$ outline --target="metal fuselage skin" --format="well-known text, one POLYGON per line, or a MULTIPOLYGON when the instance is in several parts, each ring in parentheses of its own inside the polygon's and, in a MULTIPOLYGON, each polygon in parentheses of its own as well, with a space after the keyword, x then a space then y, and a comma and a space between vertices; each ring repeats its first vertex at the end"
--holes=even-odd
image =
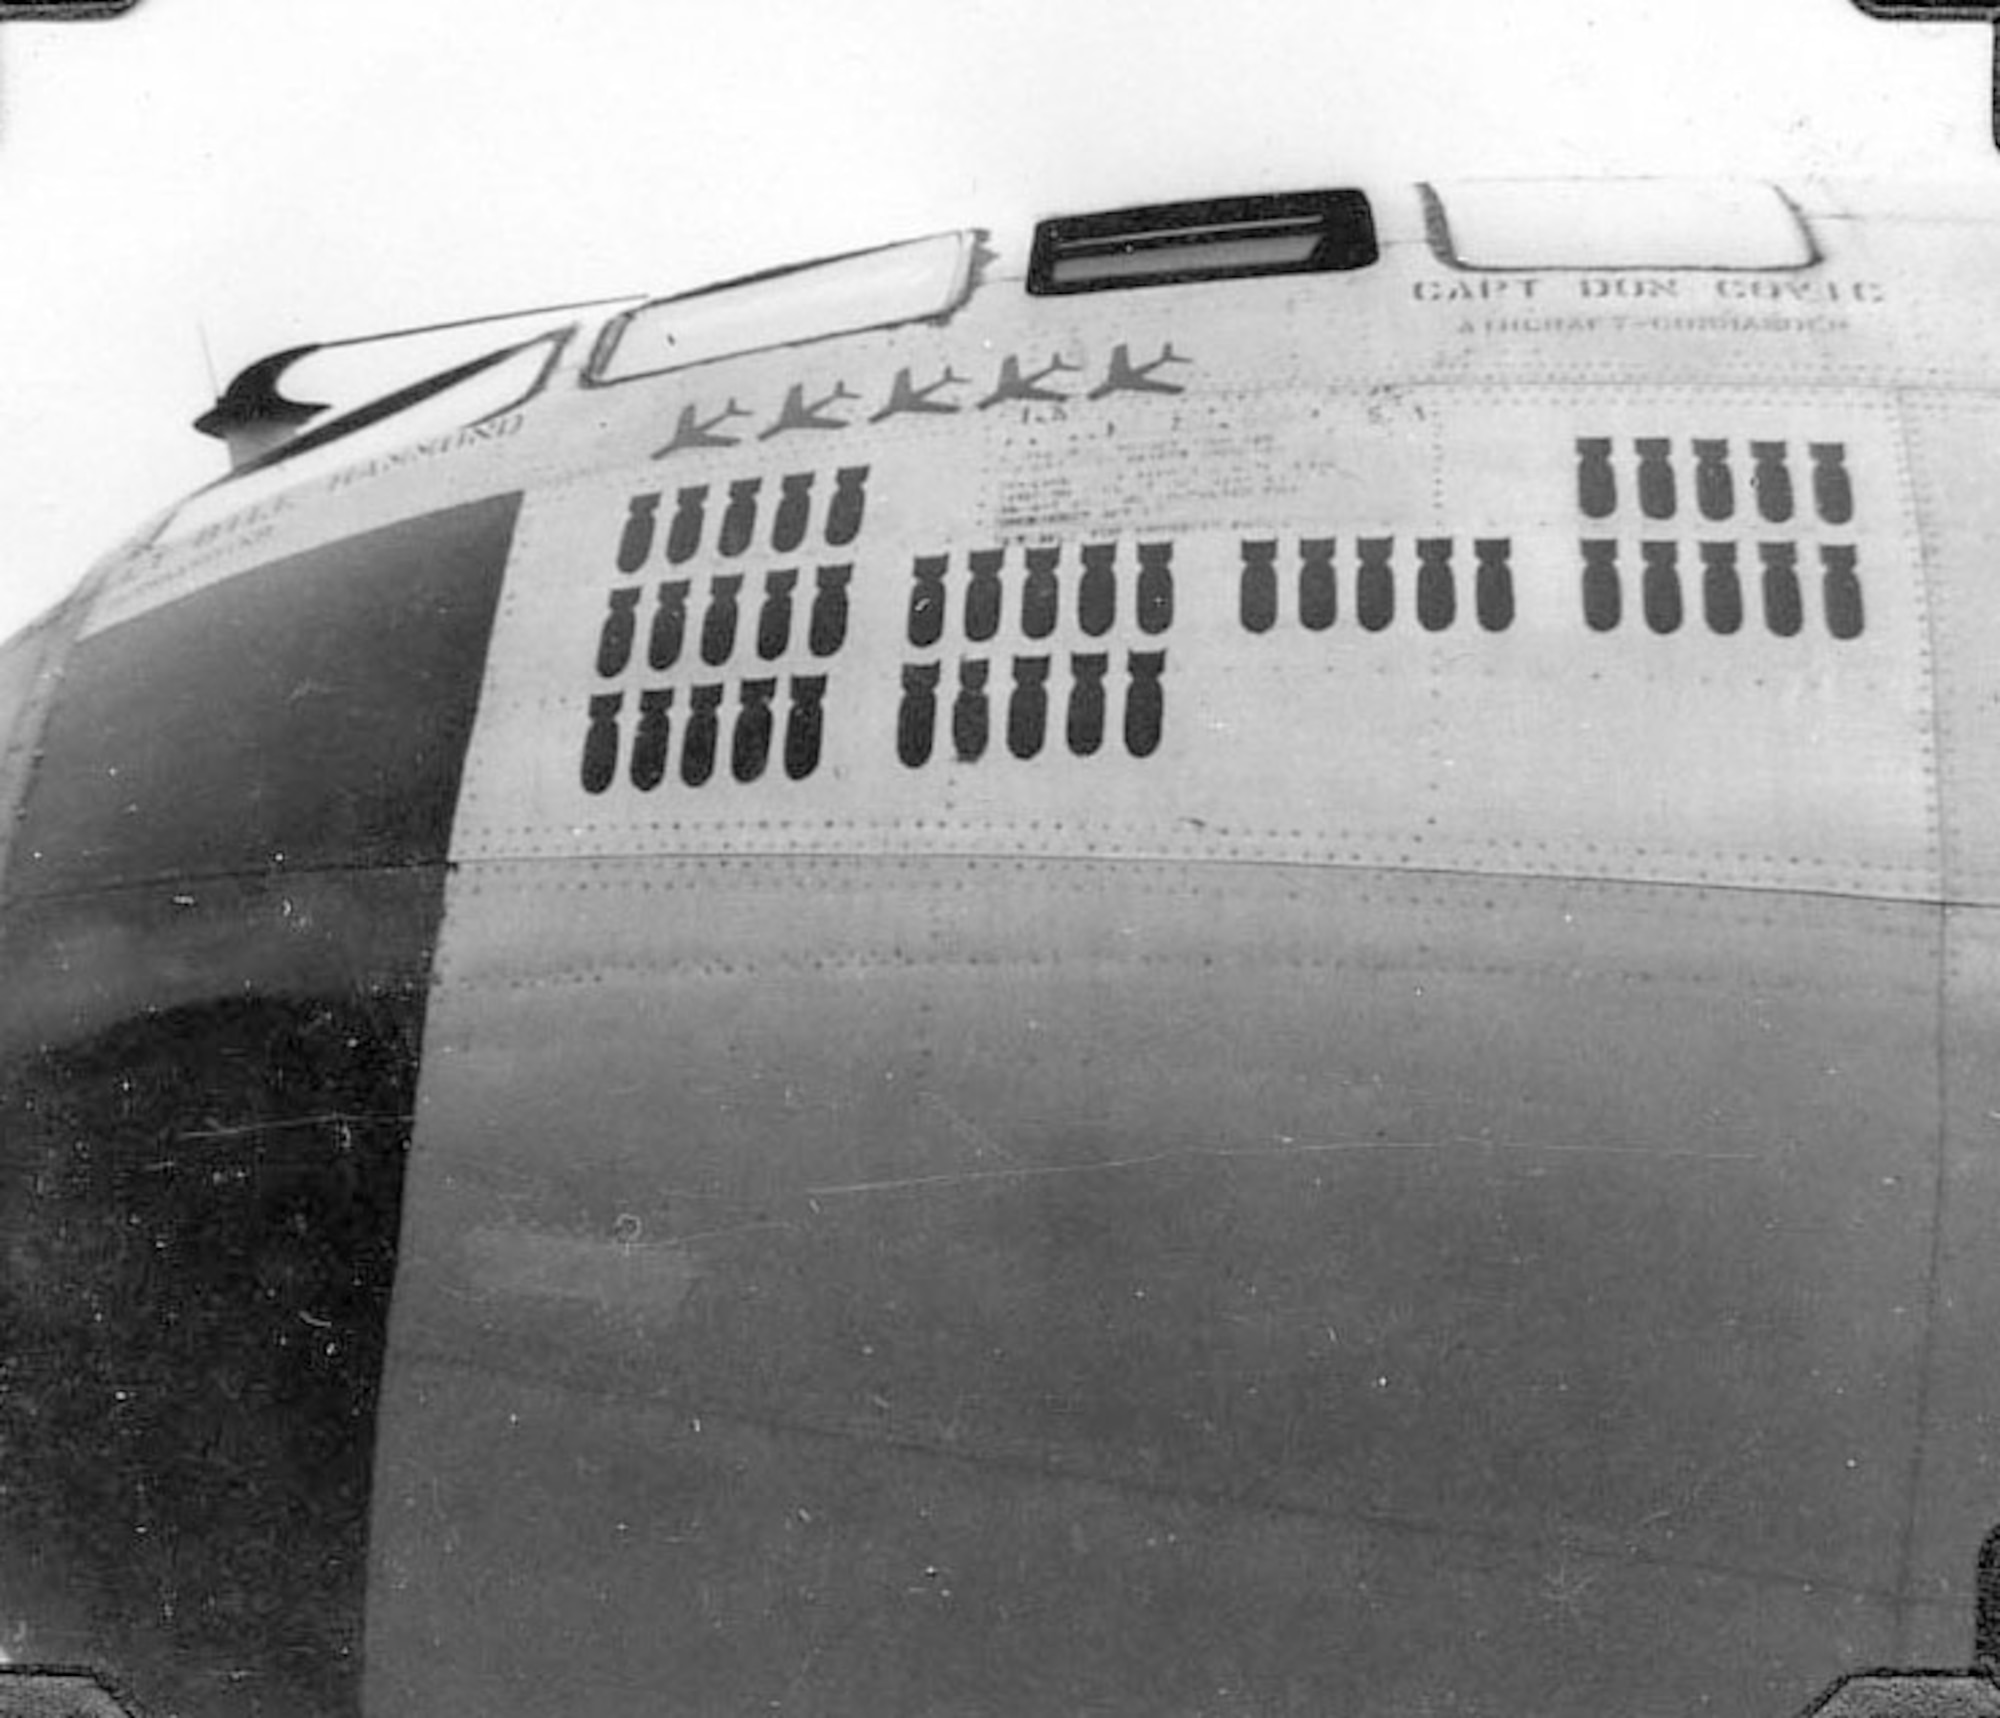
MULTIPOLYGON (((1382 261, 1351 273, 1030 298, 1004 236, 956 314, 593 388, 580 342, 517 415, 394 459, 342 464, 123 554, 1 659, 3 1054, 29 1089, 10 1126, 128 1063, 148 1031, 239 1069, 284 1029, 394 1062, 374 1097, 190 1099, 146 1136, 180 1165, 245 1139, 251 1180, 377 1129, 392 1250, 367 1289, 388 1320, 345 1400, 367 1471, 365 1646, 284 1634, 246 1680, 147 1584, 69 1592, 70 1624, 196 1711, 362 1702, 369 1713, 1781 1713, 1858 1664, 1964 1659, 1974 1550, 2000 1512, 1999 1058, 2000 594, 1988 553, 2000 504, 2000 227, 1830 196, 1806 206, 1820 260, 1795 270, 1454 268, 1430 243, 1415 195, 1378 201, 1382 261)), ((252 1270, 239 1286, 292 1342, 336 1320, 292 1275, 252 1270)), ((360 1601, 358 1502, 327 1553, 360 1601)), ((46 1207, 12 1189, 10 1235, 46 1207)))

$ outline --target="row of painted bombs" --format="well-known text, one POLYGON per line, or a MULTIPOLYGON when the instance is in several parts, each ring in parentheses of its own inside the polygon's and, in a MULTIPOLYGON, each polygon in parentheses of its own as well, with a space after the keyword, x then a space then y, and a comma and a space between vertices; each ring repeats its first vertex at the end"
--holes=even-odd
MULTIPOLYGON (((1336 538, 1300 539, 1296 580, 1298 620, 1308 630, 1319 631, 1334 626, 1339 614, 1339 586, 1335 566, 1336 538)), ((1421 627, 1436 632, 1454 625, 1458 610, 1458 583, 1453 567, 1454 539, 1417 539, 1415 611, 1421 627)), ((1356 539, 1355 615, 1363 630, 1382 631, 1393 623, 1397 604, 1392 537, 1356 539)), ((1280 585, 1275 538, 1240 541, 1239 620, 1252 634, 1270 631, 1279 617, 1280 585)), ((1475 539, 1474 610, 1486 631, 1504 631, 1516 614, 1510 539, 1475 539)))
MULTIPOLYGON (((1658 521, 1675 517, 1679 509, 1679 484, 1671 437, 1633 439, 1637 499, 1641 515, 1658 521)), ((1791 521, 1797 508, 1787 442, 1752 440, 1747 445, 1752 466, 1750 484, 1759 516, 1771 524, 1791 521)), ((1620 506, 1613 437, 1576 439, 1578 499, 1581 513, 1592 520, 1612 517, 1620 506)), ((1693 438, 1695 504, 1704 520, 1733 519, 1738 502, 1728 440, 1693 438)), ((1844 442, 1807 443, 1815 510, 1825 524, 1846 525, 1854 515, 1854 498, 1844 442)), ((770 527, 770 548, 777 553, 792 553, 809 533, 817 473, 803 472, 780 476, 770 527)), ((730 481, 715 541, 716 552, 731 559, 747 552, 756 540, 764 480, 756 477, 730 481)), ((822 527, 825 543, 839 548, 853 542, 863 523, 870 466, 837 468, 822 527)), ((666 530, 665 557, 670 564, 682 565, 700 553, 706 537, 710 484, 679 488, 666 530)), ((631 496, 615 559, 621 573, 640 571, 653 556, 663 491, 631 496)))
MULTIPOLYGON (((1804 627, 1805 607, 1797 544, 1786 542, 1758 543, 1764 623, 1771 635, 1795 637, 1804 627)), ((1700 542, 1702 613, 1711 632, 1732 635, 1743 627, 1746 605, 1737 544, 1730 542, 1700 542)), ((1860 636, 1865 624, 1863 593, 1857 569, 1857 551, 1851 546, 1827 545, 1819 547, 1821 608, 1828 633, 1838 641, 1860 636)), ((1640 605, 1646 624, 1654 633, 1673 633, 1684 623, 1684 604, 1678 543, 1641 542, 1640 605)), ((1624 609, 1624 586, 1618 566, 1619 544, 1616 540, 1583 540, 1582 600, 1586 622, 1593 631, 1608 632, 1620 626, 1624 609)))
MULTIPOLYGON (((1641 515, 1654 521, 1674 518, 1679 506, 1678 480, 1670 438, 1634 438, 1636 493, 1641 515)), ((1747 444, 1752 466, 1749 482, 1760 518, 1772 524, 1792 520, 1796 504, 1786 442, 1753 440, 1747 444)), ((1576 439, 1578 500, 1581 513, 1588 519, 1610 518, 1619 508, 1619 492, 1612 437, 1576 439)), ((1702 518, 1715 522, 1733 518, 1738 503, 1727 439, 1693 439, 1695 501, 1702 518)), ((1844 443, 1807 443, 1815 510, 1824 523, 1843 526, 1853 518, 1854 500, 1844 443)))
MULTIPOLYGON (((826 659, 839 651, 847 637, 851 564, 816 568, 806 635, 811 655, 826 659)), ((683 657, 689 625, 690 579, 665 580, 654 587, 654 603, 647 631, 646 663, 656 673, 674 668, 683 657)), ((724 573, 710 578, 697 647, 701 662, 713 668, 727 662, 737 649, 745 575, 724 573)), ((765 573, 755 631, 755 654, 765 662, 777 661, 792 645, 800 574, 798 569, 778 569, 765 573)), ((612 589, 599 637, 596 665, 599 676, 612 679, 624 673, 635 657, 641 609, 647 587, 636 585, 612 589)))
MULTIPOLYGON (((804 472, 781 476, 770 524, 770 548, 777 553, 790 554, 807 539, 818 473, 804 472)), ((729 482, 714 546, 722 556, 734 558, 748 551, 756 539, 764 480, 754 477, 729 482)), ((836 469, 822 527, 824 543, 834 547, 846 546, 858 536, 864 517, 868 465, 836 469)), ((679 488, 665 534, 665 559, 672 565, 684 564, 701 552, 706 535, 711 485, 703 484, 679 488)), ((663 492, 653 491, 631 496, 615 557, 619 572, 639 572, 653 556, 663 492)))
MULTIPOLYGON (((602 794, 616 782, 622 758, 632 787, 649 792, 665 782, 674 756, 677 687, 643 689, 637 696, 629 754, 625 742, 626 693, 610 692, 591 696, 580 771, 581 786, 590 794, 602 794)), ((746 786, 766 775, 777 735, 778 676, 740 681, 729 737, 729 772, 746 786)), ((1088 758, 1102 750, 1108 724, 1110 653, 1071 653, 1062 735, 1071 755, 1088 758)), ((1013 657, 1003 736, 1009 754, 1024 761, 1039 756, 1048 741, 1053 658, 1013 657)), ((1122 718, 1124 748, 1137 759, 1157 751, 1164 731, 1164 650, 1127 652, 1122 718)), ((688 687, 678 758, 679 780, 699 788, 714 778, 719 767, 728 687, 720 682, 688 687)), ((930 763, 937 744, 943 663, 904 664, 897 728, 898 757, 911 768, 930 763)), ((826 675, 789 676, 781 762, 786 778, 800 782, 817 770, 822 750, 826 675)), ((948 724, 954 757, 974 763, 986 755, 992 742, 992 664, 983 658, 960 661, 948 724)))
MULTIPOLYGON (((1006 603, 1003 550, 981 550, 968 554, 960 616, 963 638, 986 643, 999 632, 1006 603)), ((1076 623, 1086 637, 1101 637, 1114 625, 1119 603, 1115 544, 1084 545, 1075 586, 1076 623)), ((913 648, 930 649, 943 638, 951 610, 949 555, 916 557, 908 603, 907 634, 913 648)), ((1037 640, 1053 634, 1063 605, 1059 547, 1027 548, 1019 595, 1019 628, 1024 637, 1037 640)), ((702 663, 714 667, 726 663, 737 650, 747 576, 720 573, 709 579, 696 650, 702 663)), ((692 580, 663 580, 654 587, 645 658, 648 668, 662 673, 681 662, 689 630, 692 580)), ((830 657, 842 647, 848 627, 851 563, 815 569, 806 644, 814 657, 830 657)), ((798 568, 765 572, 755 626, 755 651, 761 661, 775 661, 791 647, 801 583, 798 568)), ((1139 564, 1133 586, 1134 619, 1141 633, 1157 636, 1172 624, 1174 601, 1171 542, 1138 545, 1139 564)), ((621 676, 635 659, 646 586, 614 587, 600 630, 596 666, 603 679, 621 676)))
MULTIPOLYGON (((778 678, 751 678, 740 682, 729 747, 729 772, 740 783, 756 782, 768 769, 776 731, 778 678)), ((675 687, 640 691, 627 766, 629 783, 643 792, 659 787, 668 774, 677 717, 675 687)), ((699 787, 710 781, 718 768, 727 686, 715 682, 688 687, 678 761, 679 778, 686 786, 699 787)), ((793 781, 805 780, 817 768, 822 750, 826 675, 790 676, 782 753, 783 773, 793 781)), ((627 694, 612 691, 590 697, 580 779, 585 792, 601 794, 614 784, 625 748, 622 724, 627 694)))
MULTIPOLYGON (((1090 758, 1101 750, 1106 736, 1110 653, 1071 652, 1062 736, 1071 755, 1090 758)), ((1012 757, 1025 761, 1039 756, 1048 740, 1052 657, 1018 655, 1011 660, 1012 685, 1007 699, 1005 745, 1012 757)), ((1163 735, 1165 650, 1127 652, 1121 732, 1126 751, 1135 758, 1147 758, 1158 749, 1163 735)), ((931 761, 936 743, 944 664, 933 662, 904 664, 897 739, 899 759, 916 769, 931 761)), ((976 762, 987 754, 991 741, 992 664, 984 659, 961 659, 950 714, 951 744, 957 762, 976 762)))
MULTIPOLYGON (((1797 543, 1758 543, 1764 625, 1776 636, 1795 637, 1805 625, 1805 603, 1797 543)), ((1648 628, 1662 634, 1678 631, 1685 618, 1680 542, 1644 541, 1640 548, 1640 608, 1648 628)), ((1381 631, 1392 625, 1398 608, 1392 538, 1361 538, 1355 543, 1354 603, 1356 618, 1365 631, 1381 631)), ((1340 613, 1335 539, 1300 539, 1295 577, 1297 621, 1309 631, 1333 627, 1340 613)), ((1850 640, 1863 632, 1865 616, 1855 548, 1844 544, 1819 546, 1821 606, 1828 632, 1837 639, 1850 640)), ((1736 542, 1700 542, 1702 609, 1710 630, 1726 636, 1742 629, 1746 604, 1736 542)), ((1452 539, 1418 539, 1415 602, 1417 622, 1428 631, 1442 631, 1456 623, 1459 600, 1452 539)), ((1583 540, 1582 602, 1586 623, 1597 632, 1614 631, 1624 619, 1625 595, 1618 539, 1583 540)), ((1240 541, 1239 618, 1246 631, 1268 632, 1279 619, 1281 588, 1276 539, 1240 541)), ((1491 633, 1506 630, 1516 614, 1510 539, 1476 539, 1474 543, 1474 606, 1480 625, 1491 633)))
MULTIPOLYGON (((1019 631, 1032 641, 1047 638, 1056 630, 1062 607, 1061 547, 1026 547, 1019 593, 1019 631)), ((1006 603, 1004 550, 978 550, 967 554, 961 628, 966 641, 983 644, 999 632, 1006 603)), ((1118 608, 1117 544, 1088 544, 1080 548, 1081 569, 1075 580, 1076 623, 1085 637, 1101 637, 1114 626, 1118 608)), ((911 647, 925 650, 938 644, 946 631, 951 603, 947 585, 951 570, 949 555, 918 556, 913 564, 906 630, 911 647)), ((1171 627, 1174 609, 1173 543, 1156 542, 1137 545, 1138 568, 1133 583, 1134 619, 1141 633, 1156 636, 1171 627)))

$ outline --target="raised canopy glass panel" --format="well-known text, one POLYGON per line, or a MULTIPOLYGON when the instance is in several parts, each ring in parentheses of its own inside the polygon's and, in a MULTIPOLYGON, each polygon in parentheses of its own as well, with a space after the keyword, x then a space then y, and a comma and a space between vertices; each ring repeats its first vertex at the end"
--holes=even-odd
POLYGON ((1813 238, 1795 209, 1769 183, 1642 180, 1616 181, 1501 181, 1451 184, 1428 191, 1433 242, 1443 260, 1470 269, 1636 268, 1797 269, 1819 260, 1813 238))
POLYGON ((966 229, 741 280, 643 306, 612 325, 590 372, 592 382, 607 383, 676 370, 747 352, 945 315, 963 301, 968 289, 978 235, 966 229))

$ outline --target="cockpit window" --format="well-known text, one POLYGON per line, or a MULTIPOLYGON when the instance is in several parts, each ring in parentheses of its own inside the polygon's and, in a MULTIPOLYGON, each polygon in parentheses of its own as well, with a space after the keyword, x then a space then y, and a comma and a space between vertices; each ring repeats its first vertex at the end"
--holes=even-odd
POLYGON ((620 382, 681 369, 748 352, 948 315, 968 297, 980 234, 966 229, 750 277, 641 306, 610 323, 585 377, 593 384, 620 382))
POLYGON ((1439 262, 1462 269, 1660 269, 1787 270, 1807 267, 1820 260, 1817 245, 1799 210, 1769 183, 1642 180, 1473 181, 1423 188, 1428 237, 1439 262))
POLYGON ((1335 190, 1212 199, 1050 219, 1037 226, 1028 279, 1031 294, 1053 294, 1271 275, 1352 270, 1372 265, 1379 253, 1370 204, 1359 190, 1335 190))

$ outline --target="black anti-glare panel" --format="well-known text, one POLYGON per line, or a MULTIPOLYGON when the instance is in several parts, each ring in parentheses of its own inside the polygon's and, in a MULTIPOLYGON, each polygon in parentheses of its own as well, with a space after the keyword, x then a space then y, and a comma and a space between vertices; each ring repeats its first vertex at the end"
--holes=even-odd
MULTIPOLYGON (((371 1467, 424 993, 412 986, 323 1002, 236 998, 135 1017, 85 1043, 0 1063, 0 1423, 0 1567, 15 1652, 89 1667, 148 1713, 357 1713, 371 1467)), ((111 1714, 68 1690, 59 1704, 24 1704, 34 1689, 0 1685, 0 1713, 111 1714)))
POLYGON ((414 518, 264 565, 88 638, 72 650, 43 734, 0 909, 0 1323, 0 1580, 24 1637, 6 1643, 16 1656, 89 1665, 150 1712, 357 1712, 371 1464, 424 1012, 452 816, 520 496, 507 495, 414 518))
POLYGON ((1369 200, 1358 190, 1344 189, 1219 198, 1049 219, 1037 225, 1030 262, 1028 291, 1041 295, 1356 269, 1375 263, 1379 253, 1369 200))
POLYGON ((82 641, 70 659, 47 727, 3 893, 17 899, 135 883, 330 867, 402 866, 443 861, 519 495, 506 495, 434 513, 326 544, 223 582, 82 641))

